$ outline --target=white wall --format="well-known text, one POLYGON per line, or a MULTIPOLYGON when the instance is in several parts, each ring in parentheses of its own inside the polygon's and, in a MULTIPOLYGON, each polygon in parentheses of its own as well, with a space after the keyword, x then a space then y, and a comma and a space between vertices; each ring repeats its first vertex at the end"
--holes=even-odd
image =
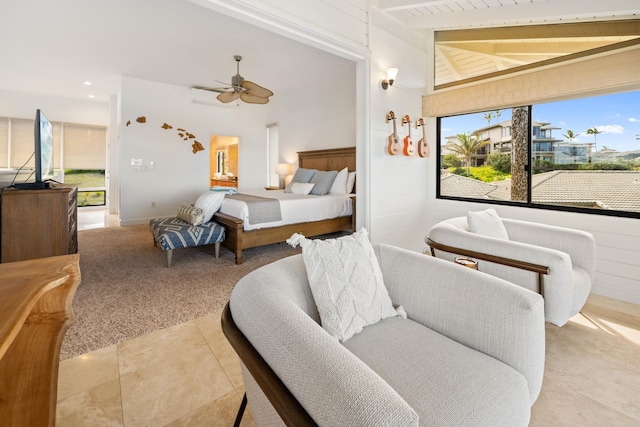
POLYGON ((266 136, 267 110, 264 106, 241 103, 237 108, 224 108, 192 103, 189 88, 169 85, 125 77, 122 80, 120 99, 120 118, 118 133, 118 153, 120 189, 120 213, 121 225, 144 223, 151 218, 166 215, 174 215, 181 203, 193 203, 198 195, 209 189, 209 134, 238 136, 240 142, 239 189, 259 188, 266 185, 266 136), (206 150, 193 154, 191 146, 194 140, 184 141, 178 136, 177 128, 182 128, 196 136, 206 150), (142 169, 147 171, 139 171, 131 165, 131 159, 142 159, 142 169), (148 123, 142 124, 135 122, 138 116, 145 116, 148 123), (169 130, 161 129, 164 122, 174 127, 169 130), (154 162, 154 170, 149 169, 150 162, 154 162), (130 119, 131 125, 124 125, 130 119))
MULTIPOLYGON (((370 31, 371 65, 371 125, 368 162, 369 168, 368 178, 370 189, 370 229, 372 241, 388 243, 421 252, 425 245, 423 239, 427 224, 427 215, 430 208, 426 196, 429 186, 433 185, 433 178, 429 173, 429 165, 434 164, 434 156, 422 158, 417 155, 409 156, 400 155, 392 156, 387 153, 388 137, 392 132, 392 122, 386 123, 386 115, 393 110, 397 118, 397 130, 401 140, 408 134, 408 126, 401 126, 401 118, 408 114, 414 123, 422 115, 422 93, 403 88, 403 79, 422 77, 421 86, 426 86, 427 53, 424 48, 423 40, 417 38, 411 43, 407 37, 400 37, 377 25, 372 25, 370 31), (385 77, 387 67, 397 67, 399 71, 394 85, 384 92, 380 85, 381 79, 385 77)), ((414 128, 412 123, 411 136, 416 144, 423 132, 414 128)))
POLYGON ((297 151, 356 146, 355 75, 355 62, 352 67, 336 72, 329 69, 323 81, 310 81, 306 87, 293 90, 273 97, 268 109, 269 122, 279 122, 279 162, 285 162, 294 164, 294 171, 297 166, 297 151))

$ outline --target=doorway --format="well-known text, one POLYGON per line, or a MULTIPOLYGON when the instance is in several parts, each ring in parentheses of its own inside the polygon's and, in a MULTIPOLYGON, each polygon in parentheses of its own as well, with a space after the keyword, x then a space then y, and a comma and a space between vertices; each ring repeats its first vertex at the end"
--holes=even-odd
POLYGON ((239 137, 235 136, 215 135, 210 135, 210 161, 209 186, 237 187, 239 179, 238 175, 239 155, 239 137))

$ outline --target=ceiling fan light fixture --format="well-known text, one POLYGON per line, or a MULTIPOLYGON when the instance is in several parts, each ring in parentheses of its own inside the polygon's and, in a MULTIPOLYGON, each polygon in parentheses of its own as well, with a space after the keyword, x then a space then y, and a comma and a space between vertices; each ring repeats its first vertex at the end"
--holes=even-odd
POLYGON ((250 81, 244 79, 240 74, 239 69, 239 65, 242 58, 240 55, 235 55, 234 58, 237 64, 237 71, 236 75, 232 76, 230 85, 224 82, 219 82, 227 85, 224 87, 211 88, 201 87, 196 87, 192 89, 206 90, 212 92, 216 92, 220 94, 216 97, 221 103, 229 103, 239 99, 246 103, 261 104, 265 104, 269 102, 269 97, 273 95, 272 91, 250 81))

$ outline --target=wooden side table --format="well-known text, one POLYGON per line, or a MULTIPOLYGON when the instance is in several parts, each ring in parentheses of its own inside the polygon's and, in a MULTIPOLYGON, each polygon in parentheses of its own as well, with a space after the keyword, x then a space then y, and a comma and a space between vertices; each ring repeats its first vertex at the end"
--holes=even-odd
POLYGON ((55 426, 59 354, 64 335, 73 319, 72 300, 80 281, 79 254, 73 254, 0 264, 0 425, 23 426, 55 426))

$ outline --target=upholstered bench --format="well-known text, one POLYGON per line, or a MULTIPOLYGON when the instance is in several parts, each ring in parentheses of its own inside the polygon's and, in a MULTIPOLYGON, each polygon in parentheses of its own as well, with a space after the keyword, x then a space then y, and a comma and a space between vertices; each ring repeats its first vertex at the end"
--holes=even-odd
POLYGON ((161 217, 150 220, 149 228, 153 235, 154 239, 154 246, 157 247, 159 242, 161 249, 167 252, 167 266, 171 267, 173 249, 176 249, 214 244, 215 246, 215 257, 219 258, 220 243, 224 241, 225 237, 225 229, 219 224, 213 221, 206 222, 195 226, 176 217, 161 217))

